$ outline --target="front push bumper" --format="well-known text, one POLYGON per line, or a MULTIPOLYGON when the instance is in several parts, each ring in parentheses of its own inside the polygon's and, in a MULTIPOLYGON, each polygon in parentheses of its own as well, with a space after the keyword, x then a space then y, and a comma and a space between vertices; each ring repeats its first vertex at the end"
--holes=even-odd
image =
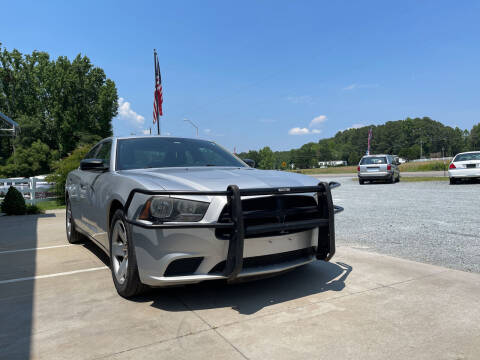
MULTIPOLYGON (((335 252, 334 214, 344 210, 339 206, 334 206, 330 190, 341 185, 335 182, 322 182, 315 186, 310 186, 283 188, 266 188, 240 189, 235 185, 229 185, 225 191, 154 191, 142 189, 132 189, 125 205, 126 214, 136 194, 172 196, 226 196, 228 210, 231 215, 231 222, 217 222, 162 223, 150 224, 127 217, 135 248, 138 268, 141 281, 147 285, 158 286, 193 283, 207 280, 224 279, 233 282, 240 278, 251 276, 260 276, 283 271, 308 263, 316 259, 328 261, 332 258, 335 252), (251 218, 256 215, 245 212, 242 208, 242 196, 286 195, 286 194, 316 193, 318 218, 308 220, 286 221, 280 223, 249 226, 244 224, 244 216, 251 218), (193 273, 177 275, 168 275, 169 264, 184 258, 186 263, 202 259, 193 273), (230 229, 230 236, 225 240, 215 236, 215 229, 230 229), (286 235, 268 236, 275 231, 294 231, 299 229, 302 231, 286 235), (256 260, 268 262, 260 267, 250 267, 256 260), (254 256, 263 251, 254 251, 268 248, 268 254, 263 256, 254 256)), ((266 216, 264 211, 257 216, 266 216)))

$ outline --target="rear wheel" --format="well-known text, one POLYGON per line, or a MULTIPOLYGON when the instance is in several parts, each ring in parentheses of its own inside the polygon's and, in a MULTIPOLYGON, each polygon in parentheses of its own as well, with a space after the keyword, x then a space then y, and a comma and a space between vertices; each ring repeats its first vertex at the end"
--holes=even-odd
POLYGON ((398 175, 396 179, 397 184, 399 181, 400 183, 400 175, 398 175))
POLYGON ((129 229, 125 220, 123 211, 119 208, 112 218, 109 235, 111 268, 112 276, 115 287, 119 295, 125 298, 129 298, 141 294, 147 287, 140 282, 135 252, 133 246, 129 229))
POLYGON ((457 180, 454 178, 452 177, 448 180, 450 181, 450 185, 454 185, 457 184, 457 180))
POLYGON ((394 183, 394 174, 393 174, 387 179, 387 183, 391 183, 390 184, 394 183))
POLYGON ((75 244, 80 242, 85 239, 83 237, 76 229, 73 217, 72 212, 70 201, 67 197, 66 206, 66 229, 67 239, 70 244, 75 244))
POLYGON ((364 185, 364 183, 365 181, 361 179, 359 179, 359 183, 360 185, 364 185))

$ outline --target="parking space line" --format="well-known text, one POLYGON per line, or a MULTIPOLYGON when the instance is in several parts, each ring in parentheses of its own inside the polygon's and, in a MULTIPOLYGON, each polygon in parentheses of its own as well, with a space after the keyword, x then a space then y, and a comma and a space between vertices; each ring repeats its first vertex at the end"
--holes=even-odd
POLYGON ((40 279, 56 277, 60 276, 64 276, 81 273, 88 272, 97 271, 99 270, 110 269, 106 266, 101 266, 103 267, 98 267, 78 270, 66 272, 56 273, 52 274, 35 276, 20 278, 15 279, 3 280, 0 281, 0 285, 3 284, 19 282, 31 280, 36 280, 40 279))
POLYGON ((8 254, 20 252, 24 252, 41 250, 66 247, 74 246, 78 246, 79 245, 67 244, 63 244, 65 245, 60 245, 44 247, 34 248, 19 249, 13 250, 4 251, 0 251, 0 255, 4 254, 8 254))

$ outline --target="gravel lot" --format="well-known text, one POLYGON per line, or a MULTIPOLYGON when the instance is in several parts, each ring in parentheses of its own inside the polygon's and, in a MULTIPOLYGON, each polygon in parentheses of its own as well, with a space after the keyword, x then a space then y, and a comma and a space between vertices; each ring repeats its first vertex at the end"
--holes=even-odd
POLYGON ((450 186, 446 181, 430 182, 418 182, 391 184, 367 184, 361 186, 350 178, 328 178, 328 182, 334 180, 342 183, 342 187, 333 190, 334 202, 344 207, 345 211, 337 216, 336 223, 337 245, 345 245, 414 260, 472 272, 480 272, 480 234, 479 230, 480 200, 480 184, 469 184, 450 186))

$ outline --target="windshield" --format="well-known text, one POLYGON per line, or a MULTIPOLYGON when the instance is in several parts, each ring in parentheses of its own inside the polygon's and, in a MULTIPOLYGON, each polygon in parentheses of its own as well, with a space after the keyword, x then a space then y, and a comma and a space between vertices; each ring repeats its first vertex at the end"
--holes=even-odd
POLYGON ((371 156, 373 157, 366 157, 362 158, 360 165, 369 165, 386 164, 387 162, 387 161, 386 157, 375 157, 371 156))
POLYGON ((119 139, 117 143, 117 155, 116 166, 117 170, 123 170, 149 168, 170 167, 220 166, 239 167, 245 167, 246 165, 233 155, 213 142, 202 140, 175 138, 146 137, 148 138, 119 139))
POLYGON ((461 154, 457 155, 454 161, 456 162, 461 161, 469 161, 480 160, 480 153, 464 153, 466 154, 461 154))

